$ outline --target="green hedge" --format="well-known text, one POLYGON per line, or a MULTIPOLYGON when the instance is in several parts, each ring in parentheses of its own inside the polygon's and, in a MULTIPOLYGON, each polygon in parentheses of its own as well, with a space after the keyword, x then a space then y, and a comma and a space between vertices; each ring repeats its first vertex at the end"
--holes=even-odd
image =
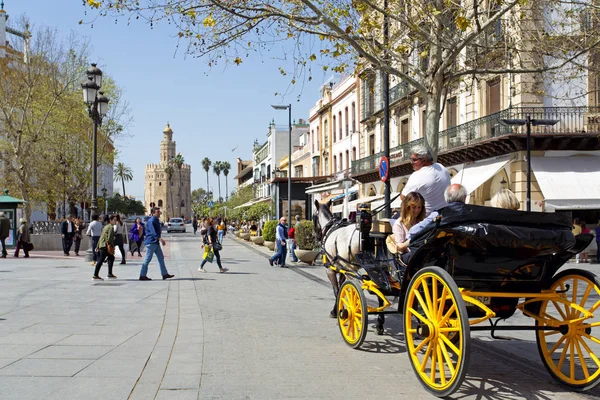
POLYGON ((310 221, 306 220, 300 222, 295 231, 295 238, 297 247, 302 250, 314 250, 318 245, 314 233, 314 224, 310 221))
POLYGON ((274 242, 275 240, 275 232, 278 221, 274 220, 270 220, 265 222, 262 234, 263 239, 266 241, 274 242))

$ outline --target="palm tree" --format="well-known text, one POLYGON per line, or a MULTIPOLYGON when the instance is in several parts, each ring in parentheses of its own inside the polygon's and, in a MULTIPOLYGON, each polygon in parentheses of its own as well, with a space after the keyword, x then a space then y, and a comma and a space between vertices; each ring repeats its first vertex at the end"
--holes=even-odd
POLYGON ((181 171, 182 167, 185 161, 185 160, 181 153, 179 153, 174 157, 173 161, 173 165, 174 164, 178 171, 179 177, 178 198, 178 207, 181 207, 181 200, 182 202, 181 193, 182 182, 181 171))
POLYGON ((173 203, 172 198, 171 181, 174 171, 172 164, 172 160, 170 161, 169 161, 168 165, 165 169, 165 173, 167 174, 168 181, 167 179, 167 192, 171 194, 170 199, 171 211, 170 215, 167 216, 167 220, 173 217, 173 203))
POLYGON ((202 165, 204 170, 206 171, 207 177, 207 194, 210 192, 209 187, 209 175, 210 167, 212 163, 210 159, 207 157, 205 157, 202 161, 202 165))
POLYGON ((218 179, 218 188, 219 198, 218 196, 219 202, 221 198, 220 191, 220 174, 222 170, 222 162, 220 161, 216 161, 213 166, 213 172, 217 175, 218 179))
POLYGON ((122 162, 118 162, 114 168, 114 182, 121 180, 123 188, 123 197, 126 197, 125 188, 125 181, 132 181, 133 177, 133 173, 132 169, 127 166, 122 162))
POLYGON ((225 177, 226 191, 226 202, 228 199, 228 186, 227 177, 231 168, 231 166, 229 162, 225 161, 221 163, 221 169, 225 177))

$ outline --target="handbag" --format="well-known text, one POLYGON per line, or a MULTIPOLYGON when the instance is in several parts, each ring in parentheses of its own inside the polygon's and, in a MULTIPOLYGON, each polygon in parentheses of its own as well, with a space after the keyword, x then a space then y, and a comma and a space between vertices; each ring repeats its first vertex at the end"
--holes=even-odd
POLYGON ((114 255, 115 253, 115 246, 113 246, 107 243, 107 248, 106 246, 107 251, 110 255, 114 255))
POLYGON ((33 250, 34 250, 34 246, 33 243, 29 242, 25 245, 27 245, 28 251, 29 252, 33 250))
POLYGON ((219 242, 213 244, 213 249, 217 251, 221 251, 223 247, 222 246, 219 242))
POLYGON ((203 259, 211 263, 213 262, 214 256, 214 252, 209 247, 205 247, 204 256, 203 254, 203 259))

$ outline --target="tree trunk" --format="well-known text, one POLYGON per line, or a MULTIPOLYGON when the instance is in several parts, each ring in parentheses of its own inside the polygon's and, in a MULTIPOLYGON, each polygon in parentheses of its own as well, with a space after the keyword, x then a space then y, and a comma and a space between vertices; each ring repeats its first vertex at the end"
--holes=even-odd
POLYGON ((439 136, 441 100, 442 96, 442 87, 443 83, 441 79, 434 78, 426 97, 426 133, 424 137, 426 147, 431 153, 435 162, 436 162, 439 149, 439 136))
POLYGON ((228 201, 228 187, 227 176, 225 176, 226 193, 226 201, 228 201))
POLYGON ((209 189, 209 175, 208 170, 206 170, 207 178, 207 195, 208 197, 209 189))
POLYGON ((218 200, 219 202, 221 198, 220 189, 220 175, 218 175, 218 191, 219 195, 218 200))
POLYGON ((121 178, 122 182, 123 192, 123 198, 125 198, 126 197, 125 188, 124 178, 121 178))

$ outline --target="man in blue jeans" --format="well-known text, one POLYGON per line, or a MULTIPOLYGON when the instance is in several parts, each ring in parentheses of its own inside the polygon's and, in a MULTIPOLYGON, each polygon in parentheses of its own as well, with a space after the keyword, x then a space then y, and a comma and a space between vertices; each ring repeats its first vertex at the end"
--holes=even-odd
POLYGON ((166 243, 161 237, 161 227, 159 219, 161 212, 160 208, 154 207, 151 210, 152 217, 146 222, 145 231, 146 238, 144 242, 146 249, 146 254, 141 268, 139 280, 144 281, 148 281, 152 279, 147 276, 148 266, 154 254, 156 254, 163 280, 175 277, 174 275, 170 275, 167 270, 164 261, 164 256, 162 251, 161 244, 164 246, 166 243))
POLYGON ((283 268, 285 265, 286 254, 287 252, 286 239, 288 238, 286 224, 287 220, 286 216, 279 219, 279 223, 276 228, 276 237, 277 251, 275 255, 268 259, 271 266, 273 266, 275 260, 278 260, 279 266, 283 268))

